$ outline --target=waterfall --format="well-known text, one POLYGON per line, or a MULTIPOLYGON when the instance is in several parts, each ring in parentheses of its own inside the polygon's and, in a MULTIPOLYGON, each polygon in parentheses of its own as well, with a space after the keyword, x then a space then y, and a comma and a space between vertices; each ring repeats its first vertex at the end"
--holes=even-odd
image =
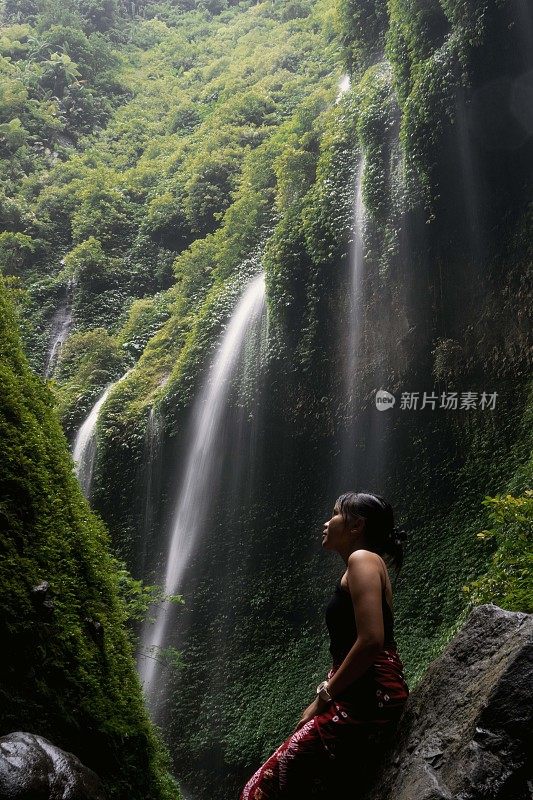
POLYGON ((350 88, 351 82, 350 76, 348 74, 344 74, 341 78, 338 85, 338 92, 335 103, 339 103, 342 97, 346 92, 350 88))
POLYGON ((85 497, 89 499, 96 451, 96 425, 100 412, 112 389, 128 375, 129 371, 105 389, 91 409, 87 417, 80 427, 74 441, 72 454, 75 465, 75 471, 85 497))
POLYGON ((358 164, 353 207, 353 223, 354 237, 352 243, 350 262, 350 286, 349 297, 350 317, 348 327, 348 355, 345 379, 348 400, 351 410, 354 411, 354 393, 355 389, 354 376, 358 361, 361 326, 362 307, 361 300, 364 264, 364 207, 362 189, 365 162, 362 156, 358 164))
POLYGON ((96 441, 95 432, 97 420, 101 409, 107 398, 111 389, 113 384, 106 388, 92 408, 89 414, 81 426, 75 438, 73 449, 73 457, 75 464, 75 470, 83 492, 85 497, 89 498, 96 450, 96 441))
POLYGON ((339 475, 341 482, 351 486, 354 480, 354 455, 357 433, 354 420, 356 408, 356 391, 355 376, 359 358, 362 316, 363 312, 362 298, 364 271, 364 236, 365 214, 362 189, 365 164, 365 158, 361 156, 356 171, 352 218, 353 235, 349 255, 348 295, 346 305, 347 319, 343 324, 343 329, 339 334, 345 343, 343 371, 343 403, 348 424, 342 434, 342 440, 340 444, 339 475))
MULTIPOLYGON (((247 336, 234 383, 235 391, 223 420, 224 431, 223 442, 224 463, 222 467, 223 483, 214 503, 208 522, 205 551, 222 534, 225 538, 224 552, 220 552, 216 577, 218 591, 209 597, 209 613, 217 622, 209 633, 209 648, 220 668, 209 669, 204 685, 206 696, 221 697, 226 689, 226 670, 233 660, 234 625, 235 570, 231 553, 238 552, 244 572, 255 557, 254 548, 244 545, 241 536, 244 519, 249 519, 250 510, 256 507, 257 491, 261 491, 265 452, 266 395, 269 334, 268 314, 262 314, 247 336), (222 529, 216 526, 216 519, 223 520, 222 529)), ((198 609, 185 609, 181 616, 185 624, 206 616, 198 609)))
MULTIPOLYGON (((348 273, 345 284, 347 288, 344 308, 346 316, 340 320, 341 328, 338 335, 343 347, 342 371, 343 375, 342 396, 343 414, 345 422, 340 433, 338 456, 338 465, 332 474, 332 491, 343 491, 355 489, 361 479, 364 484, 378 486, 382 478, 385 446, 389 418, 375 408, 372 396, 364 397, 356 380, 361 378, 356 374, 360 365, 364 315, 365 261, 364 243, 366 216, 363 198, 363 184, 365 169, 365 158, 362 154, 356 167, 352 217, 352 234, 348 262, 348 273)), ((379 382, 384 377, 375 370, 374 379, 379 382)), ((377 385, 375 389, 388 387, 377 385)))
MULTIPOLYGON (((164 594, 173 594, 178 591, 191 556, 201 535, 206 512, 205 496, 213 497, 219 485, 220 477, 220 444, 223 434, 223 418, 231 388, 231 381, 241 360, 245 347, 265 309, 265 288, 264 273, 251 280, 236 306, 222 337, 207 375, 193 407, 189 441, 168 540, 164 581, 164 594)), ((141 652, 139 662, 139 670, 148 704, 154 710, 158 673, 158 662, 154 654, 165 642, 171 605, 167 602, 158 605, 154 624, 145 623, 141 632, 141 652)))
POLYGON ((145 576, 148 557, 151 548, 155 517, 154 510, 154 492, 160 481, 161 465, 162 421, 161 414, 158 407, 152 406, 149 413, 145 437, 145 466, 143 483, 144 489, 144 510, 142 530, 142 549, 139 560, 139 574, 145 576))
POLYGON ((72 323, 72 300, 73 282, 69 281, 67 285, 64 297, 59 307, 53 316, 50 336, 45 365, 44 374, 47 378, 53 374, 59 355, 61 348, 69 334, 72 323))

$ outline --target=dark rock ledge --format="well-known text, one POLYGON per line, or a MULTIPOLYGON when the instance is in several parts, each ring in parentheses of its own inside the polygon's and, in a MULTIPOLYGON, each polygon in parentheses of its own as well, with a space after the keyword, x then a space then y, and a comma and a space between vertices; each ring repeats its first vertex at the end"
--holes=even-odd
POLYGON ((533 796, 532 756, 533 616, 505 611, 493 605, 484 605, 474 609, 464 625, 437 660, 431 664, 421 683, 410 697, 396 735, 394 744, 372 789, 365 800, 530 800, 533 796))

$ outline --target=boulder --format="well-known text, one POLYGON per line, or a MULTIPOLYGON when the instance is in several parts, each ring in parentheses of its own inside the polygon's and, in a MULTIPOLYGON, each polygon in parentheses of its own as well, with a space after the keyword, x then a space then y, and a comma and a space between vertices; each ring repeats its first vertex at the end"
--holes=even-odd
POLYGON ((484 605, 474 609, 463 626, 438 659, 432 663, 421 683, 411 695, 400 723, 392 750, 388 752, 378 776, 366 800, 529 800, 533 795, 530 757, 533 753, 531 691, 533 683, 533 616, 505 611, 493 605, 484 605))
POLYGON ((24 732, 15 732, 0 738, 0 800, 105 800, 105 794, 99 778, 93 771, 83 765, 76 756, 57 747, 43 737, 24 732))

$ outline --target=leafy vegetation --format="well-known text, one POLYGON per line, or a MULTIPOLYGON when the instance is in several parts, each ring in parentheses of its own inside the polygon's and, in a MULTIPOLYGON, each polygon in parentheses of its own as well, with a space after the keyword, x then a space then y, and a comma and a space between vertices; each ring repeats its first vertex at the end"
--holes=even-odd
POLYGON ((1 635, 9 657, 1 661, 2 733, 23 729, 42 735, 76 755, 102 778, 111 798, 178 798, 180 793, 169 773, 169 757, 147 716, 133 657, 133 644, 125 626, 133 611, 138 612, 142 592, 109 552, 109 537, 100 519, 90 510, 73 473, 72 463, 49 392, 29 368, 21 349, 15 319, 2 283, 1 305, 0 373, 2 405, 0 422, 4 453, 0 472, 1 490, 1 635))
POLYGON ((470 585, 463 587, 472 605, 488 602, 494 603, 506 609, 533 613, 533 565, 532 546, 533 512, 532 490, 527 490, 522 496, 514 498, 511 494, 485 498, 483 503, 488 509, 488 514, 492 526, 477 533, 478 539, 496 544, 496 550, 491 560, 488 572, 470 585))
POLYGON ((5 158, 0 169, 0 263, 19 309, 24 346, 34 370, 42 373, 54 334, 54 314, 67 302, 73 322, 49 383, 65 430, 71 437, 103 389, 117 379, 99 418, 92 502, 109 527, 126 614, 135 623, 146 606, 140 550, 161 545, 173 506, 189 415, 213 351, 247 280, 265 270, 269 319, 268 357, 261 391, 249 391, 245 412, 265 420, 255 452, 257 477, 248 501, 212 496, 205 540, 194 564, 190 617, 181 621, 185 646, 163 648, 170 702, 165 730, 177 773, 199 792, 229 796, 293 723, 329 662, 320 610, 335 572, 317 553, 316 529, 347 476, 338 477, 339 441, 351 435, 357 479, 388 496, 411 534, 405 567, 395 592, 398 639, 412 686, 463 619, 471 602, 496 601, 514 609, 530 608, 526 530, 530 514, 530 384, 527 266, 531 259, 531 208, 526 179, 533 155, 530 137, 510 110, 530 66, 510 5, 494 0, 451 3, 446 0, 305 0, 106 3, 6 0, 0 46, 5 104, 0 129, 5 158), (370 405, 377 386, 392 390, 498 391, 495 411, 418 411, 390 414, 380 439, 370 405), (360 342, 353 381, 360 395, 355 411, 342 398, 354 233, 354 188, 362 169, 364 265, 360 269, 360 342), (155 413, 161 423, 154 516, 147 531, 148 424, 155 413), (490 539, 476 538, 492 496, 490 539), (351 86, 339 93, 341 69, 350 73, 351 86))

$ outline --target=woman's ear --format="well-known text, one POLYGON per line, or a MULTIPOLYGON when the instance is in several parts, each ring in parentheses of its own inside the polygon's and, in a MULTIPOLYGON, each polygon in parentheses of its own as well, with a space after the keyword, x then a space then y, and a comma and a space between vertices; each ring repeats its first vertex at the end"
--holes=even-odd
POLYGON ((350 529, 350 535, 359 535, 362 533, 364 526, 364 518, 361 516, 357 516, 352 523, 350 529))

